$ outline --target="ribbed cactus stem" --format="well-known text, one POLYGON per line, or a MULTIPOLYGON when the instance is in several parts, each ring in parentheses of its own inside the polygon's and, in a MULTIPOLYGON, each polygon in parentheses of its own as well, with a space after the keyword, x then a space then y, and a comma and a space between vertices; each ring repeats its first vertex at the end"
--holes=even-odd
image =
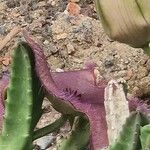
POLYGON ((110 147, 110 150, 122 150, 120 149, 127 150, 140 150, 140 147, 138 143, 139 139, 140 129, 141 121, 141 117, 140 113, 136 112, 134 112, 128 117, 130 118, 127 118, 126 122, 123 126, 123 130, 121 132, 119 137, 115 143, 110 147))
POLYGON ((150 124, 148 125, 147 125, 143 127, 141 127, 141 133, 140 137, 142 146, 142 150, 149 150, 150 148, 150 124))
POLYGON ((32 84, 31 71, 31 67, 29 57, 27 52, 25 48, 20 44, 15 49, 13 55, 13 60, 11 68, 11 77, 7 92, 7 98, 5 108, 5 117, 3 125, 2 134, 0 138, 0 149, 3 150, 30 150, 32 145, 30 136, 32 105, 33 98, 32 95, 32 84))

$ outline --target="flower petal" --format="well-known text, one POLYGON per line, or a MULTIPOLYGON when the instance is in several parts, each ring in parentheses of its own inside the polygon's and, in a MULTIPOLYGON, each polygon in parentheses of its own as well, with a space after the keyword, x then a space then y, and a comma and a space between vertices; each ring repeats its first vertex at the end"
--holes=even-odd
POLYGON ((4 111, 4 94, 9 81, 9 78, 7 74, 3 74, 1 79, 0 80, 0 127, 1 129, 3 119, 4 111))
POLYGON ((96 5, 98 14, 100 15, 103 25, 107 33, 111 38, 120 42, 128 44, 134 47, 142 47, 142 46, 147 44, 150 40, 150 27, 149 20, 150 12, 149 8, 150 6, 150 2, 147 3, 148 0, 138 0, 140 1, 132 0, 95 0, 96 5))
MULTIPOLYGON (((98 148, 101 148, 108 145, 107 130, 106 120, 105 116, 104 99, 104 86, 101 87, 96 85, 95 80, 94 73, 94 69, 90 67, 89 69, 86 69, 78 71, 71 71, 60 73, 52 73, 49 71, 47 63, 44 56, 43 51, 39 45, 35 42, 26 34, 24 34, 26 40, 31 47, 35 56, 36 71, 42 83, 48 94, 51 94, 56 97, 59 101, 61 100, 65 102, 70 102, 76 109, 77 110, 83 113, 89 118, 91 132, 92 142, 91 144, 95 150, 98 148), (79 98, 78 96, 78 92, 80 96, 79 98)), ((61 108, 59 107, 61 109, 67 109, 65 108, 61 108)), ((57 106, 58 108, 58 103, 57 102, 57 106)), ((53 101, 55 104, 56 102, 53 101)), ((59 105, 62 106, 64 105, 59 105)))

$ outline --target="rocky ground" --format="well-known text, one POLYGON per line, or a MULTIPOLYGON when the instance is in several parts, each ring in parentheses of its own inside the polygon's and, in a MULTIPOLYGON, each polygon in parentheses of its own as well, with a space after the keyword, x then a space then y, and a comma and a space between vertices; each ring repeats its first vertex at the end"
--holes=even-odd
MULTIPOLYGON (((127 81, 129 93, 142 97, 149 98, 150 86, 150 60, 148 56, 144 54, 141 49, 135 49, 123 44, 113 41, 107 37, 96 14, 93 2, 89 0, 73 0, 69 1, 63 0, 0 0, 0 41, 16 26, 20 26, 24 28, 30 32, 43 46, 48 61, 53 71, 61 70, 68 70, 79 69, 83 67, 86 61, 92 61, 98 64, 97 70, 98 69, 100 73, 99 78, 104 78, 109 80, 113 78, 117 79, 119 78, 123 78, 127 81)), ((9 60, 12 47, 19 40, 20 36, 18 36, 12 40, 0 52, 0 70, 2 71, 8 69, 10 64, 9 60)), ((45 106, 47 110, 46 112, 46 116, 48 115, 49 121, 45 116, 41 121, 39 126, 44 125, 51 120, 51 121, 58 117, 60 115, 52 110, 47 100, 45 106)), ((54 148, 50 147, 49 150, 54 148)), ((59 139, 62 136, 58 136, 59 139)))

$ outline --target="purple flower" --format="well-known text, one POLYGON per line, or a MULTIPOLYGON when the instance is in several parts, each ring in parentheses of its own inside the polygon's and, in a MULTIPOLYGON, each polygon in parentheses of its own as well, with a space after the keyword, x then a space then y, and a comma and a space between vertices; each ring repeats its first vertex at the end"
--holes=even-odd
POLYGON ((2 77, 0 81, 0 128, 2 125, 3 118, 4 112, 4 103, 5 91, 9 81, 9 78, 7 74, 5 72, 2 76, 2 77))
MULTIPOLYGON (((69 71, 57 73, 57 72, 53 73, 50 71, 45 57, 42 49, 40 45, 33 40, 25 31, 24 34, 25 39, 33 51, 35 59, 35 68, 43 87, 44 87, 47 93, 47 95, 52 95, 58 99, 63 102, 68 102, 72 105, 75 110, 79 111, 85 114, 88 118, 90 123, 91 139, 91 147, 93 147, 93 149, 102 148, 106 146, 108 146, 107 127, 105 115, 104 100, 104 92, 105 86, 102 82, 98 84, 96 81, 96 78, 94 74, 94 66, 92 65, 88 65, 86 69, 84 69, 76 71, 69 71)), ((67 110, 63 110, 63 114, 64 113, 67 112, 67 110)), ((57 110, 61 112, 62 112, 62 110, 57 110)))

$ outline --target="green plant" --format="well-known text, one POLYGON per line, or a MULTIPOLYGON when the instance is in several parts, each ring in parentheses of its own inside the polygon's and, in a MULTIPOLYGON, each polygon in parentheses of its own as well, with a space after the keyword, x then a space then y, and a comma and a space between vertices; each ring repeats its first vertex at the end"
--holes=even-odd
POLYGON ((32 139, 30 134, 32 115, 33 98, 32 83, 30 59, 29 58, 26 50, 20 43, 17 48, 14 50, 12 67, 11 74, 11 79, 9 85, 7 89, 7 96, 5 114, 5 118, 1 137, 0 138, 0 149, 10 150, 11 149, 25 149, 26 146, 29 149, 33 148, 32 147, 32 139), (18 140, 20 141, 18 144, 18 140))
POLYGON ((86 150, 89 145, 88 145, 90 141, 89 140, 90 133, 89 130, 90 126, 89 128, 89 123, 87 119, 83 117, 77 117, 75 120, 75 121, 72 131, 71 135, 69 135, 65 140, 64 138, 62 142, 59 146, 58 144, 58 150, 67 150, 65 149, 74 150, 86 150))
MULTIPOLYGON (((149 123, 149 122, 147 119, 146 122, 144 117, 143 119, 143 115, 142 115, 138 112, 134 112, 130 114, 129 118, 127 118, 126 122, 123 126, 123 128, 118 139, 116 141, 110 148, 110 150, 121 150, 119 149, 128 150, 141 150, 140 137, 141 133, 140 132, 140 127, 144 125, 149 123)), ((142 128, 144 128, 143 126, 142 128)))
POLYGON ((11 67, 11 76, 9 84, 7 88, 7 98, 5 104, 6 109, 5 110, 5 115, 4 119, 2 132, 0 138, 0 149, 11 150, 26 150, 33 149, 32 141, 44 135, 57 130, 63 125, 66 121, 67 120, 65 116, 61 118, 57 121, 50 125, 42 129, 35 131, 34 132, 35 127, 39 120, 42 114, 42 104, 44 96, 43 90, 41 89, 41 85, 37 77, 33 68, 34 66, 34 61, 31 49, 30 48, 26 43, 19 43, 17 47, 14 50, 13 57, 13 61, 11 67))
POLYGON ((145 127, 141 127, 141 133, 140 138, 141 140, 142 150, 149 150, 150 148, 150 124, 148 125, 143 126, 145 127))
MULTIPOLYGON (((127 44, 135 48, 142 48, 146 54, 147 53, 150 57, 150 49, 149 45, 150 39, 150 1, 148 0, 95 0, 95 5, 102 24, 108 36, 114 40, 127 44)), ((150 135, 149 116, 150 112, 148 107, 141 100, 141 105, 139 102, 132 100, 134 101, 129 101, 129 106, 130 110, 135 110, 135 106, 139 105, 140 106, 137 110, 143 112, 140 116, 139 113, 131 115, 127 120, 126 123, 123 128, 120 136, 116 142, 112 145, 110 149, 113 150, 123 149, 128 150, 142 150, 146 150, 150 149, 149 145, 150 141, 150 135), (145 118, 145 110, 147 114, 145 118)))
MULTIPOLYGON (((0 83, 2 86, 0 88, 1 95, 0 96, 0 106, 2 107, 2 103, 6 97, 5 112, 5 118, 3 122, 3 126, 2 133, 0 137, 0 149, 13 150, 28 150, 33 149, 32 143, 34 140, 57 130, 64 125, 66 121, 69 121, 72 128, 72 133, 57 146, 59 150, 87 150, 85 149, 95 150, 109 145, 108 140, 106 118, 104 103, 104 90, 107 84, 102 84, 98 85, 95 80, 94 67, 88 67, 84 69, 76 71, 68 71, 60 73, 48 71, 49 69, 41 46, 37 43, 26 33, 23 34, 27 42, 28 43, 22 42, 14 49, 9 85, 6 89, 8 78, 5 78, 6 74, 5 73, 0 83), (53 123, 45 127, 35 131, 35 128, 42 114, 42 105, 44 97, 47 97, 50 101, 55 109, 61 113, 62 117, 57 120, 53 123), (6 96, 3 95, 6 90, 7 92, 6 96), (18 145, 18 140, 21 141, 18 145)), ((149 124, 149 113, 150 111, 147 104, 143 103, 138 99, 132 98, 129 102, 129 107, 131 111, 134 111, 127 120, 127 121, 119 138, 109 149, 116 150, 119 148, 131 150, 137 150, 141 148, 141 143, 143 147, 145 146, 144 140, 145 138, 149 140, 149 137, 144 133, 148 131, 143 128, 149 124), (141 131, 139 130, 141 125, 141 131), (139 140, 141 137, 141 142, 139 140)), ((3 113, 3 108, 2 108, 0 112, 3 113)))

